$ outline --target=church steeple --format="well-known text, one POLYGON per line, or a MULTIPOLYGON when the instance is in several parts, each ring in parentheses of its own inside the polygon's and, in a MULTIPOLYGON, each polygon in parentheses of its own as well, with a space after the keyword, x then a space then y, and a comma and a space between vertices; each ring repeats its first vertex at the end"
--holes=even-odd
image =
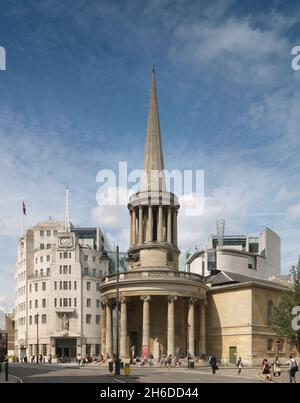
POLYGON ((154 66, 153 65, 149 102, 148 117, 145 148, 144 153, 144 177, 142 182, 141 191, 165 191, 165 182, 163 170, 164 170, 164 163, 160 127, 157 92, 156 85, 156 78, 154 66))

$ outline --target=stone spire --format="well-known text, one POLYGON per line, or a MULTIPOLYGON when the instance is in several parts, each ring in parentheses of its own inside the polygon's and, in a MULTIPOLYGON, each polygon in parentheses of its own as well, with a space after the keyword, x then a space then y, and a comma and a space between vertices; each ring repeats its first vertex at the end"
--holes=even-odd
POLYGON ((146 139, 144 155, 144 177, 142 181, 141 191, 165 191, 164 165, 162 146, 161 139, 157 94, 156 85, 156 79, 154 65, 152 71, 151 87, 149 101, 148 119, 146 139))

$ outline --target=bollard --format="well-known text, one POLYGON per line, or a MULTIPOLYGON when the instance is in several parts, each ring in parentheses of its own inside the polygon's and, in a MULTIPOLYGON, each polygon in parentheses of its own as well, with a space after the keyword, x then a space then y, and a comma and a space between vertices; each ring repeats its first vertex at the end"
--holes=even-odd
POLYGON ((8 382, 8 377, 9 379, 8 372, 8 359, 5 363, 5 381, 8 382))

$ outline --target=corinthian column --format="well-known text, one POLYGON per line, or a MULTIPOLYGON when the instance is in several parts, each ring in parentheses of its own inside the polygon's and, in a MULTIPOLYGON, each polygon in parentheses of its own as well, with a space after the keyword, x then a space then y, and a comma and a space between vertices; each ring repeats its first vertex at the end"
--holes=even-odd
POLYGON ((143 243, 143 208, 140 204, 139 208, 139 212, 138 229, 138 241, 139 243, 143 243))
POLYGON ((200 343, 199 350, 202 354, 206 354, 206 303, 203 301, 201 301, 200 308, 200 343))
POLYGON ((167 339, 167 351, 168 355, 170 354, 174 355, 175 351, 175 323, 174 306, 174 302, 177 298, 177 296, 168 296, 168 318, 167 339))
POLYGON ((137 244, 136 243, 136 212, 134 207, 132 210, 132 231, 133 241, 133 245, 137 244))
POLYGON ((106 354, 106 303, 104 300, 101 305, 102 307, 101 327, 101 352, 103 355, 106 354))
POLYGON ((158 242, 161 242, 163 239, 163 216, 162 205, 159 205, 158 210, 158 220, 157 233, 158 231, 157 238, 158 242))
POLYGON ((171 229, 172 225, 171 224, 172 214, 172 210, 170 206, 168 207, 167 224, 167 243, 170 244, 172 243, 172 238, 171 229))
POLYGON ((177 211, 175 208, 173 211, 173 244, 177 246, 177 211))
POLYGON ((112 319, 112 307, 110 302, 108 301, 106 305, 106 350, 107 354, 111 357, 113 353, 113 331, 112 324, 113 326, 112 319))
POLYGON ((126 298, 121 298, 120 302, 121 304, 121 308, 120 329, 120 355, 123 359, 128 357, 127 344, 127 307, 126 298))
POLYGON ((195 306, 193 297, 192 299, 191 297, 188 302, 189 303, 188 310, 188 334, 189 352, 193 358, 195 354, 195 347, 194 349, 195 343, 195 323, 194 304, 195 306))
POLYGON ((141 296, 141 300, 143 301, 143 324, 142 345, 142 355, 146 355, 147 356, 149 355, 150 341, 150 305, 149 307, 150 296, 141 296))
POLYGON ((148 242, 152 242, 153 240, 153 218, 152 209, 152 205, 149 205, 148 208, 148 222, 147 235, 148 233, 147 240, 148 242))

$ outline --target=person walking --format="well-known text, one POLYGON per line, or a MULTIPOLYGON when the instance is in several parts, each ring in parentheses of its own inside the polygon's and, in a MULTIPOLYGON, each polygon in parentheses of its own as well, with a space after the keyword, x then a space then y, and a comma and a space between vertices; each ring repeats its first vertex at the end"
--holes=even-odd
POLYGON ((212 370, 212 374, 215 375, 217 370, 218 370, 217 361, 216 357, 213 355, 211 355, 209 359, 209 365, 211 366, 212 370))
POLYGON ((268 382, 271 380, 270 369, 269 364, 267 359, 264 359, 261 366, 262 371, 262 375, 267 383, 268 382))
POLYGON ((296 374, 298 371, 298 365, 297 361, 293 358, 293 355, 290 355, 287 364, 289 365, 289 369, 290 383, 296 383, 296 374))
POLYGON ((242 369, 244 366, 243 361, 242 363, 242 359, 240 356, 239 358, 236 365, 237 365, 238 371, 238 375, 240 375, 242 371, 242 369))
POLYGON ((279 359, 279 357, 276 357, 273 364, 273 376, 276 377, 276 376, 280 377, 281 375, 281 363, 279 359))

